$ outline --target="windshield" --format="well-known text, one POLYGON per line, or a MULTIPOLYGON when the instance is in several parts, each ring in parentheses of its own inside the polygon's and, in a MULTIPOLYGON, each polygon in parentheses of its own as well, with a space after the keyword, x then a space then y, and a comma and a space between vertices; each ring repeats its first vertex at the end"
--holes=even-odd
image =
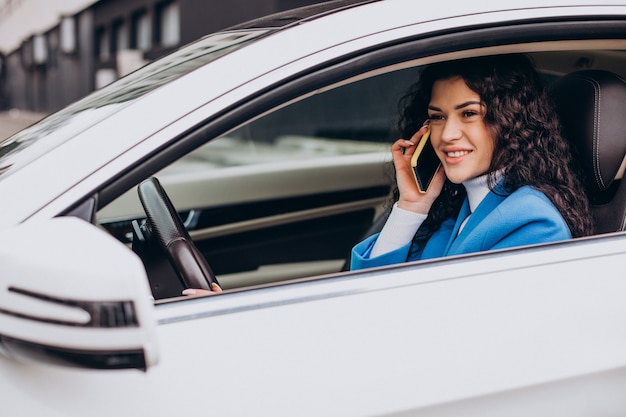
POLYGON ((126 106, 134 100, 166 83, 226 54, 268 33, 270 29, 256 29, 225 32, 207 36, 165 57, 147 65, 123 78, 93 93, 85 98, 46 118, 34 125, 16 134, 0 143, 0 180, 20 167, 30 162, 126 106))

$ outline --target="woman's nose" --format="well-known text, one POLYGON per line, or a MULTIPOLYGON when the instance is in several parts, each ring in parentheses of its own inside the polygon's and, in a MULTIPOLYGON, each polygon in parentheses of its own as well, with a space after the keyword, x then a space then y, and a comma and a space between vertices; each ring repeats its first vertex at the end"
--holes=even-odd
POLYGON ((462 132, 459 125, 457 121, 452 118, 450 118, 445 121, 441 133, 441 137, 442 141, 450 142, 458 139, 462 137, 462 132))

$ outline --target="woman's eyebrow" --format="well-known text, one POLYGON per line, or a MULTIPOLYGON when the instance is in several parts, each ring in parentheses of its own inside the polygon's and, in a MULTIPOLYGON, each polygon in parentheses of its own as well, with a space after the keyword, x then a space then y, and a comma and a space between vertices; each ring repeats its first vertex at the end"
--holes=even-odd
MULTIPOLYGON (((459 104, 454 107, 455 110, 458 110, 467 107, 471 105, 477 105, 482 106, 483 104, 482 102, 478 101, 471 100, 466 102, 459 104)), ((428 105, 428 109, 433 111, 437 111, 441 112, 442 110, 438 107, 432 105, 428 105)))
POLYGON ((455 105, 455 110, 461 109, 465 107, 467 107, 471 105, 477 105, 482 106, 482 103, 479 101, 468 101, 466 102, 465 102, 456 106, 455 105))

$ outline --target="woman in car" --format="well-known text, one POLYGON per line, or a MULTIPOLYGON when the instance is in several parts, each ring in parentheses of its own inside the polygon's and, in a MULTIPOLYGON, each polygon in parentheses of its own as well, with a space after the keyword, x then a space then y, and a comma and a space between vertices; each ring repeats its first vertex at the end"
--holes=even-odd
POLYGON ((592 234, 592 221, 582 184, 575 172, 570 147, 560 134, 560 126, 541 79, 528 58, 520 54, 466 59, 434 64, 425 67, 417 83, 402 100, 400 130, 404 138, 395 142, 391 148, 396 175, 395 203, 383 229, 355 246, 352 251, 351 270, 410 261, 568 239, 592 234), (441 165, 426 193, 420 193, 412 169, 411 160, 417 144, 430 127, 430 139, 441 165))

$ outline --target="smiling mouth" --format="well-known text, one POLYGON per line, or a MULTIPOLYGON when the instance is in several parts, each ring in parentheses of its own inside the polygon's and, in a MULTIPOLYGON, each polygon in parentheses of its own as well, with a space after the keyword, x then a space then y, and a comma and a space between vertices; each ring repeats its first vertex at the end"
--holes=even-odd
POLYGON ((453 152, 447 152, 446 155, 451 158, 456 158, 464 156, 469 154, 471 152, 469 151, 455 151, 453 152))

